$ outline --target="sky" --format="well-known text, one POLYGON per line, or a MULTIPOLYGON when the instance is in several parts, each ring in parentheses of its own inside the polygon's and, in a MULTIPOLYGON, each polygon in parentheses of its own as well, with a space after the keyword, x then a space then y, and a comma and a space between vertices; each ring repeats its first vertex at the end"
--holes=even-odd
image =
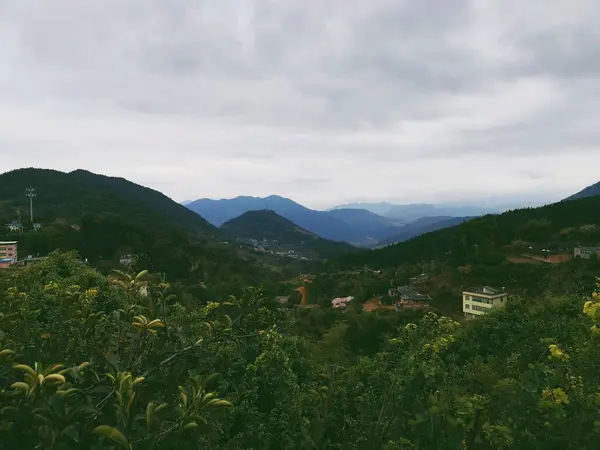
POLYGON ((175 200, 278 194, 318 209, 353 201, 498 203, 515 201, 538 202, 557 200, 600 180, 600 3, 596 0, 217 0, 0 0, 0 172, 31 166, 69 171, 79 168, 128 179, 164 192, 175 200))

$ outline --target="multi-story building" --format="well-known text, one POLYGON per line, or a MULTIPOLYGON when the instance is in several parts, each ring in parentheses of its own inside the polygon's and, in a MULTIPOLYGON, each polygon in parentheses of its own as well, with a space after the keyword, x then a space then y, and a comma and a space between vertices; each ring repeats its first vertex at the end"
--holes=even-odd
POLYGON ((504 290, 504 288, 500 290, 487 286, 470 288, 463 291, 463 311, 466 318, 473 318, 488 313, 491 309, 503 307, 507 304, 508 294, 504 290))
POLYGON ((600 257, 600 247, 583 247, 579 246, 574 248, 574 258, 579 258, 588 259, 593 255, 597 255, 599 259, 600 257))
POLYGON ((0 241, 0 268, 5 268, 17 262, 17 241, 0 241))

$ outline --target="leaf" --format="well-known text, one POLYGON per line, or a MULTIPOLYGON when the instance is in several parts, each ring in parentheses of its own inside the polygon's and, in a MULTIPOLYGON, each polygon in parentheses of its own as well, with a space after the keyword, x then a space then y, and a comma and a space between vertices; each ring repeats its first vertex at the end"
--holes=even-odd
POLYGON ((120 431, 113 427, 106 425, 100 425, 93 430, 92 433, 111 440, 127 449, 131 448, 127 439, 120 431))
POLYGON ((79 433, 78 429, 73 425, 68 425, 61 433, 71 438, 75 443, 79 443, 80 440, 79 433))
POLYGON ((53 382, 62 384, 66 383, 66 380, 64 376, 59 374, 51 374, 47 376, 46 375, 45 380, 48 382, 53 382))
POLYGON ((37 375, 36 373, 30 366, 22 364, 15 364, 14 366, 13 364, 13 369, 23 371, 29 374, 34 377, 38 376, 37 375))
POLYGON ((29 389, 29 385, 28 385, 24 382, 16 382, 11 385, 11 388, 21 390, 26 391, 29 389))
POLYGON ((233 404, 226 400, 213 400, 209 402, 208 401, 207 406, 216 407, 233 407, 233 404))
POLYGON ((151 402, 147 404, 146 413, 146 421, 147 429, 150 430, 150 428, 152 421, 153 415, 155 408, 155 404, 151 402))
POLYGON ((145 276, 148 272, 148 270, 144 270, 140 272, 139 272, 135 278, 135 280, 138 280, 145 276))
POLYGON ((198 424, 195 422, 188 422, 183 428, 184 432, 185 431, 193 429, 198 428, 198 424))
POLYGON ((64 368, 64 365, 62 364, 56 364, 45 370, 44 371, 43 373, 45 376, 53 373, 58 370, 60 370, 64 368))

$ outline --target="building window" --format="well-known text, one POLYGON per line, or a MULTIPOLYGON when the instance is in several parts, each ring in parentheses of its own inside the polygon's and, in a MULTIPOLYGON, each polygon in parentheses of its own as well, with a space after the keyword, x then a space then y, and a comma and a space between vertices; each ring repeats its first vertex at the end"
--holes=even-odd
POLYGON ((489 308, 484 307, 475 305, 472 305, 472 309, 476 311, 485 312, 489 311, 489 308))
POLYGON ((469 304, 465 304, 464 307, 466 309, 470 309, 470 305, 469 304))

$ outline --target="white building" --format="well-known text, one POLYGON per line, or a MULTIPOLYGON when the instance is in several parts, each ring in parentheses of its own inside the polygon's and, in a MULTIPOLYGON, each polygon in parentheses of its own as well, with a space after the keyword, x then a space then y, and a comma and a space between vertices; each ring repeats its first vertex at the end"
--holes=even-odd
POLYGON ((487 286, 472 288, 463 291, 463 312, 466 318, 474 318, 485 314, 495 308, 505 307, 507 302, 508 296, 504 289, 500 290, 487 286))

